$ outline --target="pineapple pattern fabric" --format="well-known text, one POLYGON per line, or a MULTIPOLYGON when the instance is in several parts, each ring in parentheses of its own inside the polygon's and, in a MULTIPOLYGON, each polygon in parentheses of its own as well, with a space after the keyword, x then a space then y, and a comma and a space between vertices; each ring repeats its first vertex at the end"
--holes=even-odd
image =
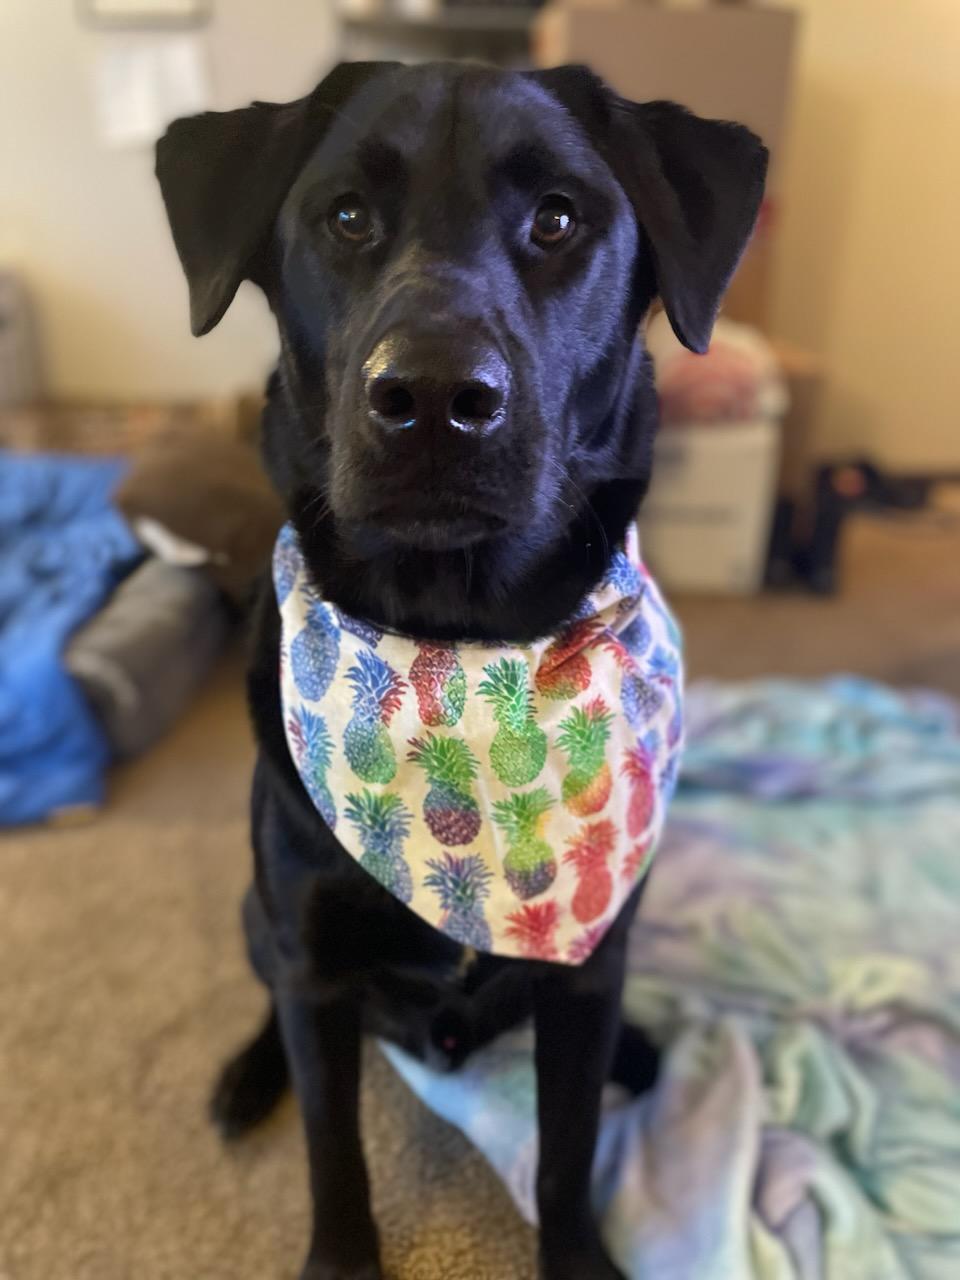
POLYGON ((578 964, 588 958, 651 863, 676 778, 682 744, 682 667, 679 630, 639 557, 635 529, 614 554, 606 577, 556 633, 528 645, 444 644, 412 639, 349 617, 323 599, 310 580, 293 529, 286 525, 277 542, 273 577, 282 620, 281 689, 288 746, 309 797, 348 853, 380 884, 434 927, 465 946, 502 955, 578 964))

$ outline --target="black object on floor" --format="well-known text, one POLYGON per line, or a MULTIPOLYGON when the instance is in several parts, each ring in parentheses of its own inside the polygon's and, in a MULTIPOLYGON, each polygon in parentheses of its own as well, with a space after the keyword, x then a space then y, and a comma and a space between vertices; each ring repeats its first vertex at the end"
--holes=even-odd
POLYGON ((920 511, 928 504, 931 489, 938 479, 933 476, 895 476, 887 474, 865 458, 822 465, 814 474, 812 496, 807 519, 803 521, 795 500, 780 498, 774 513, 765 583, 771 589, 805 588, 817 594, 830 595, 837 589, 839 552, 843 525, 849 514, 855 510, 886 511, 920 511))

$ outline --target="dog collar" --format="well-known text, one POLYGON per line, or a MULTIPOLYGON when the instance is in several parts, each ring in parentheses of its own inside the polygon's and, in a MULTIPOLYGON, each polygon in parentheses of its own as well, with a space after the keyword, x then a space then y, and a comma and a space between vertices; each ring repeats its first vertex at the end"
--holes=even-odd
POLYGON ((614 555, 607 576, 558 633, 527 645, 425 642, 378 629, 326 603, 311 584, 292 525, 279 534, 274 556, 274 583, 282 620, 280 696, 289 751, 310 799, 349 855, 395 897, 457 943, 495 954, 577 964, 589 957, 650 865, 676 778, 682 735, 681 643, 678 629, 638 555, 636 529, 614 555))

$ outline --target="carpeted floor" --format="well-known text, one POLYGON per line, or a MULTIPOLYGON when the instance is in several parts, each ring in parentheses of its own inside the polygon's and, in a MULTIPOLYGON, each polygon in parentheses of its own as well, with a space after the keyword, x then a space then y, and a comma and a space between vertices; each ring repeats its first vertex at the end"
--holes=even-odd
POLYGON ((822 598, 792 594, 770 594, 740 599, 680 599, 675 602, 686 632, 689 675, 742 679, 765 675, 817 676, 846 670, 895 684, 937 687, 960 697, 960 507, 937 514, 851 520, 845 533, 839 595, 822 598))
MULTIPOLYGON (((248 872, 245 809, 252 750, 240 688, 240 657, 226 663, 213 685, 176 731, 154 753, 118 775, 109 809, 91 826, 5 835, 0 846, 0 955, 0 1127, 4 1148, 0 1171, 0 1278, 12 1280, 268 1280, 295 1276, 308 1231, 304 1156, 293 1104, 245 1143, 224 1151, 205 1119, 206 1098, 217 1064, 255 1024, 263 1003, 243 959, 236 911, 248 872)), ((366 1078, 365 1120, 388 1275, 406 1280, 503 1280, 533 1276, 534 1240, 485 1164, 459 1135, 424 1111, 373 1049, 366 1078)))
MULTIPOLYGON (((117 773, 109 808, 91 826, 10 834, 0 838, 0 1129, 0 1280, 269 1280, 294 1276, 306 1238, 307 1208, 301 1139, 293 1104, 244 1144, 224 1151, 205 1120, 205 1099, 218 1063, 254 1025, 263 1003, 242 956, 236 909, 248 871, 245 810, 251 751, 240 684, 240 659, 234 655, 176 731, 145 759, 117 773)), ((840 667, 960 689, 960 596, 957 534, 865 524, 852 531, 844 596, 828 603, 796 597, 738 602, 681 601, 694 674, 826 673, 840 667)), ((393 1280, 526 1280, 533 1276, 534 1241, 479 1156, 412 1098, 373 1050, 365 1080, 364 1119, 388 1276, 393 1280)))

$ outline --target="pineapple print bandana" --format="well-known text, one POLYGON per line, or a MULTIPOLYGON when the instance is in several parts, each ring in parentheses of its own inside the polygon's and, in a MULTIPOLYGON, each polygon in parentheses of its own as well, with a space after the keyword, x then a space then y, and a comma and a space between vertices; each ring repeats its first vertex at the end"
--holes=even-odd
POLYGON ((274 558, 274 582, 282 619, 281 678, 283 713, 289 750, 311 800, 349 854, 390 892, 433 926, 465 946, 505 955, 578 964, 589 956, 650 864, 678 769, 682 732, 680 637, 676 625, 639 557, 635 528, 614 558, 606 578, 556 634, 530 644, 430 643, 379 630, 322 600, 311 584, 291 525, 279 535, 274 558))

